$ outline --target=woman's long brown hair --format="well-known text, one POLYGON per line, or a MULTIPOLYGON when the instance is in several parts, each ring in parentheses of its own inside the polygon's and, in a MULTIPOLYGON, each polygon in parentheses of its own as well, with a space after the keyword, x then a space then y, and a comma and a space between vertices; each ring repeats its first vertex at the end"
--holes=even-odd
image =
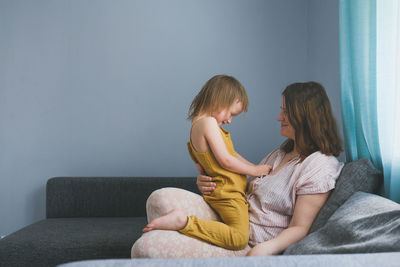
POLYGON ((295 83, 290 85, 283 91, 282 95, 284 99, 288 120, 295 131, 295 140, 287 139, 280 147, 287 153, 293 150, 295 141, 297 151, 300 155, 300 162, 302 162, 306 157, 315 152, 318 151, 326 155, 338 156, 342 150, 342 142, 338 132, 337 124, 332 112, 331 105, 323 86, 316 82, 308 82, 304 83, 295 83))

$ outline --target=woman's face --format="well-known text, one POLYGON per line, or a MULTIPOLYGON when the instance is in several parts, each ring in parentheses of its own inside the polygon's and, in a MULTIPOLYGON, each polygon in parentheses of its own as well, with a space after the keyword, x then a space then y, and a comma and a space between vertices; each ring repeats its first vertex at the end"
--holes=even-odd
POLYGON ((295 131, 291 124, 289 123, 285 106, 285 101, 284 97, 282 97, 281 102, 281 111, 277 119, 280 123, 281 121, 281 128, 280 133, 281 135, 293 140, 295 140, 295 131))

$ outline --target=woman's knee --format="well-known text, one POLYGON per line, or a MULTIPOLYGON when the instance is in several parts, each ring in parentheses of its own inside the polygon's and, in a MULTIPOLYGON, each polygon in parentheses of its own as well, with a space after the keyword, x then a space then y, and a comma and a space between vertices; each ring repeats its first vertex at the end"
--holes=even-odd
POLYGON ((147 258, 148 256, 146 252, 147 251, 145 248, 144 243, 142 238, 141 236, 133 245, 131 251, 131 258, 147 258))
MULTIPOLYGON (((157 190, 156 190, 151 193, 147 200, 146 206, 150 206, 150 207, 154 206, 168 208, 167 205, 169 205, 174 201, 177 196, 177 192, 178 188, 162 188, 157 190)), ((170 210, 166 211, 169 212, 170 210)))
POLYGON ((131 251, 131 258, 173 258, 185 256, 185 254, 183 251, 186 247, 184 244, 186 237, 175 231, 153 230, 142 235, 133 245, 131 251))
POLYGON ((162 197, 164 189, 159 189, 154 191, 153 191, 148 198, 146 204, 146 208, 156 206, 156 205, 158 206, 160 202, 162 202, 163 197, 162 197))
POLYGON ((171 211, 172 208, 170 204, 170 199, 172 195, 169 191, 173 190, 171 189, 173 188, 164 188, 153 191, 148 198, 146 204, 146 209, 148 220, 149 222, 154 219, 164 215, 171 211))
POLYGON ((159 258, 162 256, 160 253, 166 250, 165 246, 162 242, 158 242, 162 239, 165 239, 165 236, 169 234, 167 231, 154 230, 143 234, 133 245, 131 249, 131 258, 159 258))

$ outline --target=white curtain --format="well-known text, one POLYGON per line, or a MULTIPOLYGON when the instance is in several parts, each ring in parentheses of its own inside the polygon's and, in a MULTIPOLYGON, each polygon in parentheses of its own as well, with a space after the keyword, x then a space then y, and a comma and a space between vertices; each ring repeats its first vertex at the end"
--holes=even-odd
POLYGON ((391 199, 400 203, 400 0, 376 0, 377 24, 377 63, 376 67, 377 71, 377 106, 379 137, 379 143, 381 151, 382 164, 384 175, 384 194, 391 199))

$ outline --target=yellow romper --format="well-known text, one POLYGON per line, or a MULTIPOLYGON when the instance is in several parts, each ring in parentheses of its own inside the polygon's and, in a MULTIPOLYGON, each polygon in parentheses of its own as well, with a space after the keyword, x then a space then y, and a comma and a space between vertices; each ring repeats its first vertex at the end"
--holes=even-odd
MULTIPOLYGON (((188 216, 188 222, 184 229, 179 231, 188 236, 208 242, 227 249, 236 250, 244 249, 248 243, 249 237, 249 227, 248 204, 245 197, 246 184, 247 180, 246 176, 235 173, 222 168, 214 156, 211 150, 204 152, 197 152, 190 141, 188 144, 188 150, 194 162, 200 164, 207 175, 213 177, 213 182, 217 183, 214 191, 210 196, 202 195, 205 200, 218 214, 223 222, 203 220, 193 216, 188 216)), ((229 132, 220 127, 221 134, 229 153, 234 156, 236 155, 229 132)))

